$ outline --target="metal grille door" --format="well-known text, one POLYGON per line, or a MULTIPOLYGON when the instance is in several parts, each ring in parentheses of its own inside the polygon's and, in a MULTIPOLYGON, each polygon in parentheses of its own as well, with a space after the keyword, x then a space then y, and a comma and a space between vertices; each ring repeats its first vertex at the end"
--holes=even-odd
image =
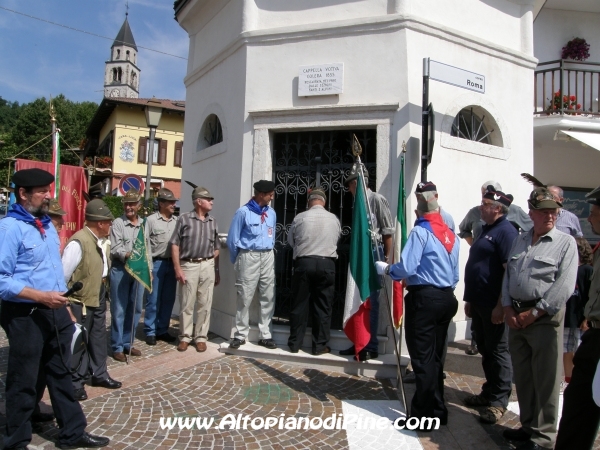
POLYGON ((309 188, 319 185, 324 189, 327 195, 326 208, 339 218, 342 228, 342 236, 338 244, 338 259, 336 263, 336 279, 331 328, 342 329, 343 315, 348 264, 352 215, 353 197, 343 185, 343 181, 351 169, 354 159, 350 151, 352 135, 356 134, 363 148, 362 161, 366 165, 369 175, 369 184, 372 190, 376 183, 376 129, 344 130, 281 133, 275 134, 273 156, 275 192, 274 208, 277 214, 276 245, 276 303, 273 323, 288 324, 293 295, 292 288, 292 249, 287 242, 287 234, 294 217, 307 209, 307 193, 309 188))

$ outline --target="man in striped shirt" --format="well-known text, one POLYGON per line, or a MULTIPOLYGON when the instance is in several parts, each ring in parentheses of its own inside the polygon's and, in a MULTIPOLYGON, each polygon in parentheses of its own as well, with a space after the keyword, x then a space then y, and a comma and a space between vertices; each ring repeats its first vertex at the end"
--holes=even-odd
POLYGON ((184 352, 193 341, 197 352, 204 352, 207 348, 206 344, 209 327, 214 285, 218 285, 220 281, 219 270, 219 249, 218 228, 216 220, 209 213, 213 207, 213 197, 205 187, 195 187, 192 196, 194 210, 180 215, 170 241, 172 257, 180 300, 180 327, 178 351, 184 352))

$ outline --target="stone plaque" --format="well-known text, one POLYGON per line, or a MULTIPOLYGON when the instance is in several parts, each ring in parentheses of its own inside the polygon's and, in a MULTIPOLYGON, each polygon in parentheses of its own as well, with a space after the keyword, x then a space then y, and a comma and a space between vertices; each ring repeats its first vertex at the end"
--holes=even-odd
POLYGON ((299 71, 298 96, 334 95, 343 93, 343 63, 332 63, 328 64, 305 66, 300 66, 299 71))

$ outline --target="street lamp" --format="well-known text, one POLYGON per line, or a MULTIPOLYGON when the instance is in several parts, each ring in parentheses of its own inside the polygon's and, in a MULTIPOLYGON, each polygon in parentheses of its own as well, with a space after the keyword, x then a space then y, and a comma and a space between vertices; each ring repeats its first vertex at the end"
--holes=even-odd
POLYGON ((147 158, 147 165, 146 188, 145 195, 146 205, 150 197, 151 181, 154 147, 156 129, 160 121, 163 109, 160 102, 154 97, 148 101, 145 110, 146 121, 150 131, 147 158))

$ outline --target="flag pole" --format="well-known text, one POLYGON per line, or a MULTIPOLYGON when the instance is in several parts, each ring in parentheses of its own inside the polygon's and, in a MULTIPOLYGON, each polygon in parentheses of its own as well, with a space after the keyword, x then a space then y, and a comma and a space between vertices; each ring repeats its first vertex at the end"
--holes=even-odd
MULTIPOLYGON (((139 282, 135 281, 136 288, 135 289, 135 293, 133 305, 132 316, 131 332, 130 339, 129 356, 131 356, 131 352, 133 347, 135 327, 135 313, 139 288, 139 282)), ((129 364, 129 359, 130 359, 126 354, 126 364, 129 364)))
MULTIPOLYGON (((359 177, 365 196, 366 209, 368 213, 368 219, 372 245, 377 253, 378 260, 381 260, 381 250, 376 237, 378 233, 373 229, 372 212, 368 201, 367 190, 364 174, 364 169, 360 157, 362 152, 362 148, 357 138, 353 133, 352 151, 357 161, 360 176, 359 177)), ((398 352, 398 344, 395 333, 392 329, 392 334, 394 342, 394 352, 396 357, 397 367, 397 375, 401 389, 402 399, 404 406, 406 415, 408 416, 408 409, 405 396, 403 382, 401 372, 401 362, 400 355, 398 352)), ((388 317, 393 330, 392 308, 385 278, 383 275, 379 277, 385 295, 388 308, 388 317)), ((377 330, 371 330, 371 333, 377 333, 377 330)))

